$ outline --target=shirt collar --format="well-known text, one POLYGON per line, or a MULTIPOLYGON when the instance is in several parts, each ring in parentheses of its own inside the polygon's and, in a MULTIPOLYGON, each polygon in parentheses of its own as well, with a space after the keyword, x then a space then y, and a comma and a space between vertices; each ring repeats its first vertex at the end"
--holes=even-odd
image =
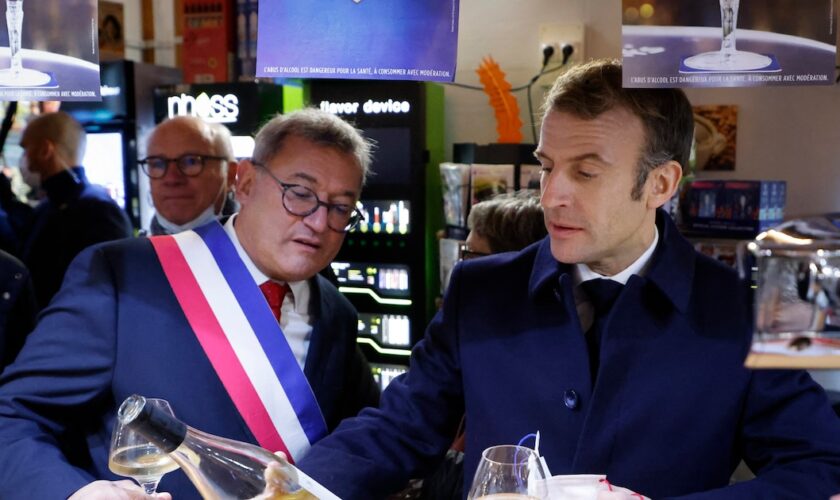
MULTIPOLYGON (((663 209, 657 209, 656 220, 658 234, 660 238, 645 268, 645 279, 653 283, 671 302, 676 308, 683 312, 687 310, 693 285, 696 254, 690 243, 681 236, 670 216, 663 209)), ((561 275, 573 272, 573 266, 558 262, 551 253, 550 238, 546 237, 538 245, 529 282, 529 297, 534 298, 545 288, 555 284, 561 275)))
MULTIPOLYGON (((256 283, 260 286, 271 279, 259 270, 242 246, 234 229, 234 220, 238 214, 232 214, 224 225, 224 229, 228 236, 231 240, 238 254, 256 283)), ((292 292, 294 305, 296 312, 305 313, 308 311, 299 311, 298 308, 308 303, 309 291, 309 286, 307 280, 301 281, 287 282, 292 292)), ((282 284, 282 281, 272 280, 282 284)))
POLYGON ((656 214, 657 223, 661 236, 661 240, 654 254, 645 278, 656 286, 672 303, 679 310, 685 313, 689 304, 694 283, 694 277, 697 254, 693 247, 679 232, 670 215, 660 208, 656 214))
POLYGON ((574 265, 574 283, 579 284, 589 280, 601 278, 613 280, 622 284, 626 284, 630 277, 635 274, 644 275, 650 266, 651 260, 659 240, 659 229, 654 225, 655 232, 653 241, 641 256, 623 270, 615 275, 609 276, 602 275, 592 270, 588 265, 580 263, 574 265))

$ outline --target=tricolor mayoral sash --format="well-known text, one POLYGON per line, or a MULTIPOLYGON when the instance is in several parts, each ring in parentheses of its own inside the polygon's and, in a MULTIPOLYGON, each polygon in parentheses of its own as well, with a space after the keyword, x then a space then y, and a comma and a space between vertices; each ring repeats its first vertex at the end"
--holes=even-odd
POLYGON ((194 333, 233 402, 260 446, 271 451, 283 451, 292 462, 300 458, 312 444, 327 434, 326 425, 312 390, 260 290, 224 229, 217 221, 195 229, 170 236, 158 236, 150 238, 169 283, 194 333))

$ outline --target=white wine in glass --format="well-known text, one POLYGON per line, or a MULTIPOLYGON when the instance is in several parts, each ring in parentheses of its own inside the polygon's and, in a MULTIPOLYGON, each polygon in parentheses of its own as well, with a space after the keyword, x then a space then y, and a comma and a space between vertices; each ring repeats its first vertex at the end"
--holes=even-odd
MULTIPOLYGON (((147 440, 123 425, 117 420, 112 437, 109 458, 109 469, 116 474, 133 478, 142 486, 147 494, 155 493, 158 484, 164 474, 175 470, 179 467, 169 456, 147 440)), ((174 415, 170 406, 166 400, 149 398, 147 403, 162 409, 171 415, 174 415)))
POLYGON ((503 445, 488 448, 482 453, 482 457, 477 468, 467 499, 472 500, 540 500, 548 498, 546 474, 538 455, 534 450, 523 446, 503 445))
POLYGON ((23 68, 21 48, 23 21, 24 16, 23 7, 23 0, 6 0, 6 18, 9 44, 11 68, 0 70, 0 85, 25 87, 38 86, 48 83, 51 79, 50 74, 31 69, 23 68))
POLYGON ((722 24, 722 36, 721 49, 717 51, 702 53, 685 59, 684 65, 693 69, 711 71, 750 71, 765 68, 771 65, 772 59, 766 56, 751 52, 737 50, 735 34, 740 0, 719 0, 722 24))

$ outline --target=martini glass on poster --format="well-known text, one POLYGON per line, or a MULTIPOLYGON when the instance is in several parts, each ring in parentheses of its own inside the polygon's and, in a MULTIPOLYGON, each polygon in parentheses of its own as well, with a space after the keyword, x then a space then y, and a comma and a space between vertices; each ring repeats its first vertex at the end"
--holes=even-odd
POLYGON ((753 71, 765 68, 772 64, 772 59, 764 55, 746 51, 740 51, 736 49, 736 29, 740 0, 719 0, 719 4, 721 13, 722 31, 721 49, 717 51, 707 52, 689 57, 684 60, 685 66, 694 70, 727 72, 744 71, 753 71))
POLYGON ((21 45, 24 14, 23 8, 24 0, 6 0, 6 19, 9 42, 10 68, 0 69, 0 85, 10 87, 35 87, 47 84, 51 79, 49 74, 36 70, 23 67, 21 45))

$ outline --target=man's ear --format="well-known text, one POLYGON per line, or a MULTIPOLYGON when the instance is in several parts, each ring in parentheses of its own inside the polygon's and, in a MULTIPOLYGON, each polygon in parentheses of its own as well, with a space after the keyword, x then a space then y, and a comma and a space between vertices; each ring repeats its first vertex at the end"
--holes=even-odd
POLYGON ((256 180, 256 169, 252 162, 248 159, 242 159, 235 168, 229 169, 229 177, 233 171, 233 179, 235 179, 235 191, 237 200, 241 203, 248 201, 251 196, 256 180))
POLYGON ((56 152, 55 144, 50 139, 42 139, 38 141, 33 149, 33 155, 36 160, 41 163, 44 163, 51 159, 55 156, 56 152))
POLYGON ((663 206, 674 194, 678 188, 682 177, 682 167, 678 162, 671 160, 655 168, 650 172, 647 180, 648 188, 647 207, 653 209, 663 206))
POLYGON ((226 185, 232 188, 235 187, 236 179, 237 179, 238 163, 234 161, 228 161, 227 176, 227 181, 226 185))

